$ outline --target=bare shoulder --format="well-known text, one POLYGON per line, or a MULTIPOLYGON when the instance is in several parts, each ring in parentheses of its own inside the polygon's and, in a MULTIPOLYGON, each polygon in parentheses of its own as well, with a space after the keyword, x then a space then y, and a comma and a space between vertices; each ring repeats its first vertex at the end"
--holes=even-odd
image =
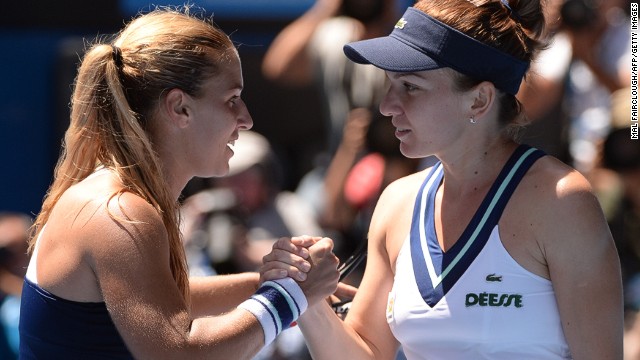
POLYGON ((133 245, 145 248, 149 246, 156 247, 158 243, 163 243, 162 239, 167 239, 167 233, 160 214, 153 206, 137 194, 125 191, 112 197, 103 205, 100 217, 96 221, 96 225, 105 230, 109 231, 109 237, 113 239, 113 245, 116 246, 128 247, 133 245), (146 243, 151 240, 151 244, 146 243))
POLYGON ((386 225, 388 221, 397 221, 402 211, 408 207, 412 208, 416 195, 423 180, 426 175, 428 170, 424 170, 398 179, 388 185, 384 190, 380 196, 375 209, 374 216, 375 224, 371 225, 381 224, 386 225))
POLYGON ((133 245, 140 247, 145 244, 138 240, 145 238, 156 238, 165 233, 161 217, 157 210, 140 196, 125 190, 109 176, 100 176, 99 178, 86 181, 73 186, 65 193, 56 206, 56 212, 61 213, 71 237, 78 240, 78 246, 82 247, 93 257, 110 253, 125 255, 122 251, 133 245))
POLYGON ((88 287, 89 278, 101 277, 100 269, 107 269, 119 266, 129 268, 139 263, 140 254, 147 254, 154 251, 168 254, 168 246, 164 248, 158 244, 166 244, 167 234, 160 215, 151 205, 141 197, 125 190, 112 176, 105 175, 83 181, 73 186, 66 191, 55 206, 44 233, 43 246, 47 254, 46 259, 68 259, 58 273, 63 278, 77 278, 88 287), (66 246, 57 246, 62 243, 66 246))
POLYGON ((547 156, 540 159, 532 168, 522 182, 524 193, 529 199, 529 203, 537 209, 547 208, 540 215, 554 218, 556 213, 564 213, 563 217, 570 217, 574 215, 579 218, 583 217, 584 210, 599 210, 599 205, 589 182, 580 172, 552 157, 547 156))
POLYGON ((398 179, 389 184, 384 190, 380 197, 378 204, 387 208, 407 203, 405 202, 410 199, 413 200, 426 176, 430 170, 430 168, 406 176, 398 179))
POLYGON ((380 252, 388 258, 389 263, 394 269, 395 260, 410 227, 413 209, 416 197, 421 185, 430 169, 427 169, 396 180, 387 186, 381 195, 376 206, 370 225, 369 234, 369 241, 377 246, 380 252))
MULTIPOLYGON (((158 274, 166 272, 169 264, 169 254, 168 235, 160 214, 154 207, 139 195, 117 187, 102 187, 96 193, 100 196, 94 196, 87 200, 84 206, 76 214, 77 219, 72 232, 77 247, 82 250, 81 262, 89 268, 91 276, 104 301, 114 303, 113 298, 118 299, 128 293, 131 297, 141 283, 150 277, 149 272, 158 274)), ((81 190, 74 196, 84 197, 91 186, 81 190)))
POLYGON ((607 243, 610 239, 607 223, 597 199, 588 180, 581 173, 552 157, 548 156, 542 158, 535 164, 524 179, 518 189, 516 211, 525 214, 532 232, 547 255, 553 253, 550 249, 565 248, 588 245, 586 243, 607 243))
POLYGON ((116 276, 117 272, 132 273, 148 259, 168 258, 167 234, 160 215, 152 206, 139 196, 127 191, 120 191, 124 188, 111 175, 101 175, 83 181, 69 188, 61 197, 54 207, 38 242, 37 274, 38 282, 45 288, 57 295, 70 300, 95 302, 103 300, 105 279, 116 276))

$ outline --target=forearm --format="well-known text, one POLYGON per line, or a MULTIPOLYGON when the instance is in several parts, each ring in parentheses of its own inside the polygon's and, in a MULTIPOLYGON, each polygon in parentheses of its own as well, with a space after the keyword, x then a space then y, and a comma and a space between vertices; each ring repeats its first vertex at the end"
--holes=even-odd
POLYGON ((323 215, 323 222, 330 227, 343 230, 351 226, 356 212, 354 207, 348 203, 344 195, 344 187, 350 172, 358 161, 358 157, 365 147, 366 140, 366 136, 371 120, 371 114, 369 110, 361 108, 357 108, 349 112, 348 117, 343 130, 344 135, 328 168, 325 178, 324 188, 326 195, 325 211, 323 215))
POLYGON ((252 359, 264 345, 264 333, 257 319, 248 311, 241 309, 237 309, 223 316, 199 318, 193 321, 191 327, 185 352, 179 357, 192 359, 201 358, 242 359, 252 359))
POLYGON ((276 337, 302 314, 307 309, 307 300, 305 294, 296 282, 289 278, 265 282, 249 299, 244 301, 233 310, 223 315, 215 317, 203 317, 193 320, 189 329, 189 345, 196 353, 203 350, 220 358, 251 358, 264 346, 274 341, 276 337))
MULTIPOLYGON (((337 147, 336 153, 331 162, 327 170, 327 174, 325 178, 325 190, 333 197, 337 197, 341 192, 345 181, 348 176, 349 172, 353 167, 357 160, 358 155, 362 149, 363 145, 361 144, 355 145, 347 143, 346 144, 344 139, 338 148, 337 147)), ((346 128, 345 131, 350 129, 346 128)))
POLYGON ((344 229, 352 222, 355 212, 349 208, 350 206, 346 201, 343 194, 344 185, 350 171, 356 161, 358 151, 342 144, 338 149, 328 169, 325 178, 324 188, 325 192, 325 208, 322 217, 323 224, 336 229, 344 229))
POLYGON ((330 360, 343 358, 345 354, 349 354, 349 359, 376 359, 375 355, 369 346, 359 335, 356 331, 340 320, 327 303, 323 302, 309 308, 306 313, 301 316, 298 323, 304 336, 309 350, 313 358, 319 360, 330 360))
POLYGON ((243 301, 250 297, 258 287, 259 273, 240 273, 242 274, 223 275, 204 277, 190 277, 191 303, 193 317, 211 316, 227 312, 236 307, 243 301))
MULTIPOLYGON (((195 289, 195 307, 200 307, 200 312, 222 312, 224 307, 228 307, 222 315, 206 316, 189 311, 185 305, 183 300, 166 292, 159 293, 150 301, 145 301, 144 296, 138 293, 122 299, 111 299, 107 305, 120 334, 135 358, 156 359, 198 359, 217 358, 250 359, 265 345, 265 333, 257 317, 250 312, 238 307, 240 301, 236 304, 231 304, 238 295, 225 296, 220 294, 232 293, 235 286, 229 284, 248 284, 252 281, 238 281, 243 278, 249 280, 253 274, 239 274, 227 276, 197 278, 190 281, 191 288, 195 289), (214 305, 205 308, 206 300, 214 305), (204 296, 209 292, 215 293, 215 296, 204 296)), ((251 295, 242 296, 245 301, 251 295)))

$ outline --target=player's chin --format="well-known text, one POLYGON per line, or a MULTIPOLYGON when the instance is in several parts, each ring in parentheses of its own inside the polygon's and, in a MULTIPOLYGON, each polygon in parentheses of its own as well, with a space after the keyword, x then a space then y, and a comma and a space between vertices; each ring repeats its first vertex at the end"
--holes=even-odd
POLYGON ((415 148, 409 144, 408 144, 401 142, 399 148, 402 155, 408 158, 414 158, 419 157, 415 148))
POLYGON ((223 177, 229 174, 230 168, 228 162, 225 162, 221 164, 211 164, 214 165, 207 169, 203 171, 202 171, 199 177, 207 178, 216 177, 223 177))

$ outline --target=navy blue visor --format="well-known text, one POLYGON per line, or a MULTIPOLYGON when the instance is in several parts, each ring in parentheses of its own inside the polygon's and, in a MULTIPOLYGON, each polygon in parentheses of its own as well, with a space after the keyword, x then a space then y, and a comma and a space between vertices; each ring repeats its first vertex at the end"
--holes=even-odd
POLYGON ((416 72, 447 67, 478 80, 491 82, 499 89, 514 96, 517 92, 530 64, 483 43, 433 18, 421 11, 412 7, 408 9, 397 23, 392 33, 388 36, 353 42, 344 46, 344 52, 349 59, 359 64, 371 64, 386 71, 397 72, 416 72))

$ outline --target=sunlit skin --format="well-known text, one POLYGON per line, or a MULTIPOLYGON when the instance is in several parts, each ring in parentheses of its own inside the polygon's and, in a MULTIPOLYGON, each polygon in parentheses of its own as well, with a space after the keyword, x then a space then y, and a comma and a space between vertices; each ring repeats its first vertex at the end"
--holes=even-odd
POLYGON ((173 121, 174 126, 158 127, 153 137, 160 139, 171 138, 171 142, 158 141, 159 152, 168 158, 172 165, 169 169, 175 168, 170 177, 173 181, 172 187, 178 195, 192 176, 207 177, 227 175, 229 169, 228 162, 233 154, 231 147, 238 137, 238 132, 253 127, 253 121, 241 96, 243 88, 243 79, 239 57, 235 49, 229 49, 227 66, 229 70, 204 82, 200 96, 194 98, 178 88, 171 90, 167 95, 163 105, 173 121), (183 148, 184 154, 190 161, 180 161, 175 150, 183 148))
POLYGON ((467 176, 478 178, 478 166, 487 155, 502 157, 508 157, 517 144, 502 134, 502 130, 497 121, 497 91, 491 83, 483 82, 467 92, 456 89, 454 81, 454 71, 447 68, 411 73, 401 73, 387 72, 390 84, 390 88, 380 104, 380 112, 391 117, 393 125, 396 129, 395 135, 400 141, 400 151, 409 158, 422 158, 434 154, 454 173, 449 178, 467 176), (470 124, 470 118, 474 118, 475 124, 470 124))
MULTIPOLYGON (((614 245, 603 214, 588 182, 581 174, 552 157, 543 157, 532 166, 513 194, 498 224, 501 243, 514 260, 526 270, 552 282, 565 336, 574 359, 620 359, 622 346, 622 319, 620 270, 614 245)), ((409 158, 436 155, 443 165, 444 179, 436 194, 434 219, 436 236, 442 249, 446 251, 455 244, 517 144, 504 134, 498 118, 500 93, 490 82, 483 82, 466 91, 456 90, 450 68, 412 73, 387 73, 391 85, 379 108, 383 114, 391 116, 402 153, 409 158)), ((390 331, 385 315, 387 296, 393 285, 395 263, 412 221, 413 204, 418 190, 430 168, 393 182, 381 195, 372 218, 368 236, 369 246, 365 273, 346 320, 342 321, 333 316, 331 308, 320 304, 310 309, 298 320, 315 359, 331 359, 348 352, 353 359, 393 359, 399 344, 390 331), (328 342, 335 345, 331 347, 322 346, 328 342)), ((265 269, 288 266, 296 256, 286 257, 277 251, 266 257, 265 269)), ((307 246, 313 242, 297 242, 297 246, 307 246)))
POLYGON ((448 70, 438 69, 438 70, 409 73, 399 73, 387 72, 390 86, 380 105, 380 113, 392 117, 392 124, 396 129, 395 136, 401 141, 400 149, 405 156, 412 158, 418 158, 434 154, 455 142, 468 127, 469 114, 462 111, 461 103, 471 101, 461 92, 455 91, 448 70))
MULTIPOLYGON (((80 302, 104 302, 115 325, 129 349, 136 358, 210 358, 212 353, 221 358, 252 358, 264 344, 263 331, 254 315, 236 307, 255 291, 260 282, 259 274, 239 274, 192 279, 189 283, 192 307, 188 307, 169 267, 170 251, 167 231, 160 214, 144 198, 125 190, 114 197, 109 197, 127 187, 113 171, 99 171, 69 188, 56 203, 38 240, 37 277, 39 286, 64 299, 80 302)), ((193 97, 177 87, 168 91, 160 99, 149 123, 149 132, 162 167, 162 174, 176 202, 187 182, 195 176, 220 176, 228 173, 233 144, 239 132, 251 128, 253 122, 241 97, 243 82, 239 57, 235 50, 229 50, 227 61, 222 63, 220 72, 205 80, 200 93, 193 97)), ((306 259, 296 264, 312 262, 316 265, 307 278, 316 270, 317 278, 301 287, 310 303, 321 301, 336 290, 338 258, 332 253, 333 241, 318 238, 316 246, 296 253, 306 259)))
MULTIPOLYGON (((245 105, 240 96, 243 86, 240 60, 234 50, 229 58, 228 71, 205 81, 201 97, 193 98, 180 89, 171 89, 163 100, 156 114, 158 118, 152 131, 159 154, 165 164, 164 169, 166 178, 177 197, 188 181, 195 176, 225 175, 228 171, 228 160, 233 154, 230 146, 238 136, 238 132, 250 128, 253 123, 245 105)), ((38 257, 38 279, 44 287, 65 298, 78 301, 100 302, 105 300, 104 291, 94 274, 92 261, 86 258, 81 249, 90 244, 85 242, 67 249, 49 243, 55 238, 80 239, 87 236, 86 232, 92 228, 83 224, 97 224, 97 215, 106 215, 105 221, 109 220, 103 200, 122 185, 112 173, 106 172, 100 175, 89 178, 75 185, 63 195, 52 214, 40 245, 40 253, 53 252, 49 255, 38 257), (58 234, 55 224, 64 224, 65 220, 59 219, 75 213, 77 228, 59 229, 68 235, 58 234), (58 271, 46 271, 51 265, 58 271), (57 260, 57 253, 62 257, 57 260)), ((127 206, 142 200, 126 192, 122 199, 127 206)), ((118 213, 123 211, 112 204, 118 213)))

